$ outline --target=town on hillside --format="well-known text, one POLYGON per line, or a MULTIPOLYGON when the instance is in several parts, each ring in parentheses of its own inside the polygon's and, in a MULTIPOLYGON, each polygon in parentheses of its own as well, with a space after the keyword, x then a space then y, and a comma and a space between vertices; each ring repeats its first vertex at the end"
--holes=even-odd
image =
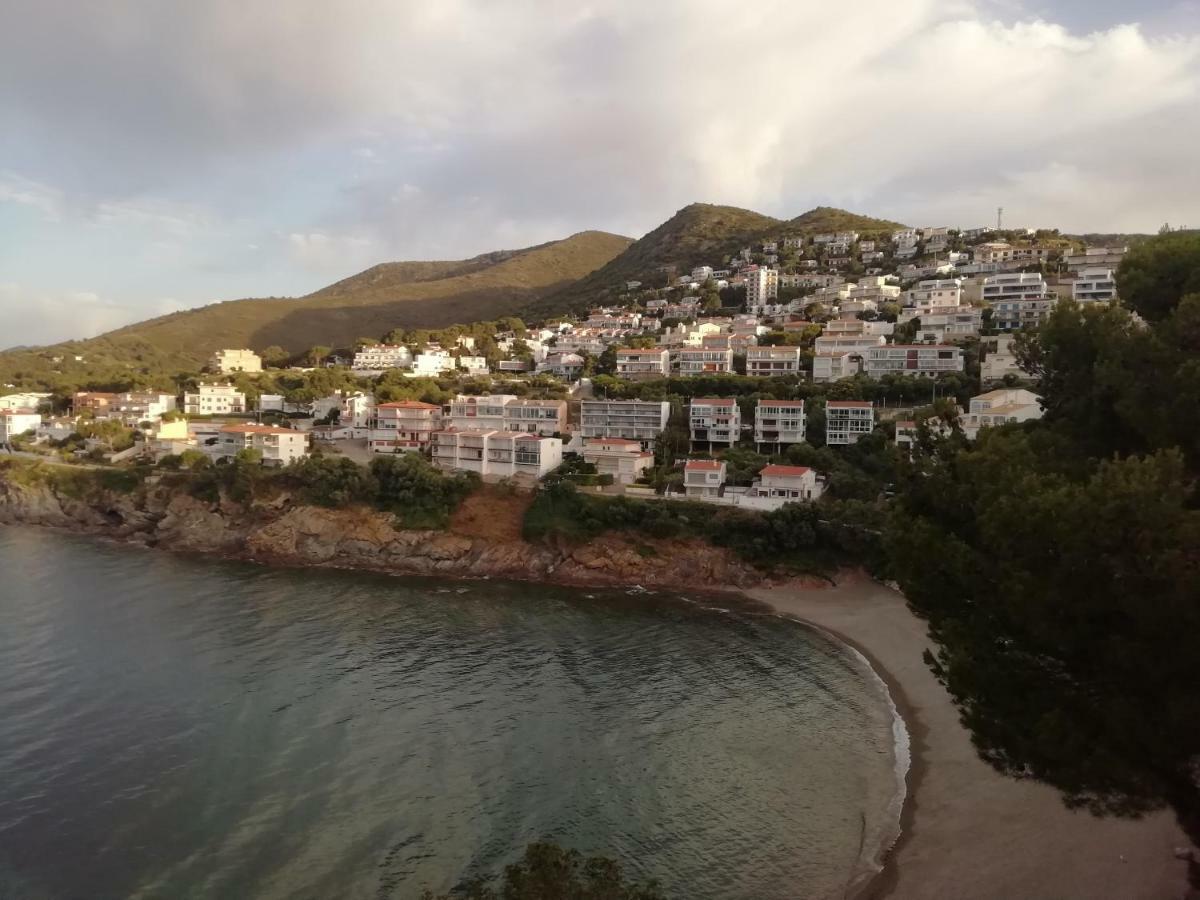
POLYGON ((956 433, 970 441, 989 426, 1041 418, 1042 408, 1021 363, 1020 344, 1061 301, 1090 305, 1117 302, 1115 275, 1125 246, 1088 246, 1052 231, 928 228, 861 234, 854 230, 780 237, 681 272, 667 265, 608 289, 614 302, 581 315, 530 323, 511 318, 432 331, 399 329, 342 349, 318 346, 295 358, 279 347, 215 352, 204 372, 174 375, 172 384, 121 391, 81 384, 70 390, 16 384, 0 400, 0 444, 11 453, 93 465, 218 465, 237 458, 282 467, 316 453, 367 462, 379 454, 419 454, 439 469, 532 486, 552 475, 585 490, 653 499, 686 499, 759 510, 818 500, 829 487, 836 453, 855 445, 873 452, 906 452, 925 436, 956 433))

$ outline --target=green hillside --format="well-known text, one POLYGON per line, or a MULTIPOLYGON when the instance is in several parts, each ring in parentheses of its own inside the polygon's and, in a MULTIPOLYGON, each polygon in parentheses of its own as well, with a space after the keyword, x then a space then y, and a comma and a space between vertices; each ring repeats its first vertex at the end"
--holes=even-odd
POLYGON ((98 369, 124 365, 140 368, 175 370, 202 365, 214 350, 228 346, 261 349, 275 344, 296 354, 314 345, 349 347, 359 337, 377 337, 394 328, 437 327, 501 317, 572 283, 611 260, 631 243, 630 238, 589 230, 559 241, 520 250, 495 252, 460 261, 384 263, 301 298, 246 299, 218 303, 137 323, 89 340, 69 342, 46 348, 15 350, 0 354, 0 381, 13 381, 20 374, 54 365, 71 365, 74 355, 85 356, 83 366, 98 369), (65 357, 61 364, 51 363, 55 356, 65 357))

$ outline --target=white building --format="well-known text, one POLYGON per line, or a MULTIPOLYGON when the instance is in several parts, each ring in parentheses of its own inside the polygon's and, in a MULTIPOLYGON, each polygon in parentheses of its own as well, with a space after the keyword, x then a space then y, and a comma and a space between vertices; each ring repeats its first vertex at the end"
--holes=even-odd
POLYGON ((1030 391, 1024 389, 1011 388, 994 390, 971 398, 968 413, 960 419, 965 436, 975 440, 980 429, 997 425, 1041 419, 1044 413, 1038 396, 1030 391))
POLYGON ((584 368, 585 361, 583 356, 576 353, 561 352, 548 355, 538 367, 538 371, 548 373, 567 380, 575 380, 581 376, 584 368))
POLYGON ((537 480, 562 465, 562 441, 557 438, 500 430, 481 429, 461 430, 452 428, 434 432, 431 437, 432 459, 439 468, 457 471, 472 471, 484 476, 513 477, 524 476, 537 480))
POLYGON ((983 280, 982 299, 992 307, 993 313, 992 325, 1001 330, 1013 330, 1028 326, 1035 327, 1048 315, 1054 306, 1055 298, 1048 293, 1047 286, 1041 274, 1016 272, 991 275, 983 280))
POLYGON ((19 409, 27 408, 36 410, 44 406, 49 408, 52 394, 44 392, 23 392, 0 396, 0 409, 19 409))
POLYGON ((968 306, 959 306, 942 309, 931 309, 920 315, 909 318, 919 318, 919 326, 915 338, 915 343, 941 343, 951 340, 958 340, 978 335, 982 325, 982 309, 968 306))
POLYGON ((833 446, 854 444, 862 437, 872 432, 875 424, 873 404, 868 401, 835 401, 831 400, 826 402, 826 445, 833 446))
POLYGON ((800 373, 802 351, 800 347, 776 346, 772 347, 749 347, 746 351, 746 375, 764 377, 794 375, 800 373))
POLYGON ((670 372, 670 354, 667 348, 655 348, 653 349, 619 349, 616 353, 616 373, 619 377, 631 380, 639 380, 666 377, 670 372))
POLYGON ((759 399, 756 406, 754 426, 754 439, 756 447, 761 452, 773 453, 783 446, 804 442, 806 437, 806 425, 805 404, 803 400, 787 400, 759 399))
POLYGON ((697 398, 692 400, 689 406, 689 426, 692 445, 703 444, 709 449, 716 445, 734 446, 740 438, 741 426, 740 408, 735 398, 697 398))
POLYGON ((1088 268, 1102 268, 1115 269, 1119 267, 1127 248, 1123 247, 1089 247, 1082 253, 1073 253, 1066 256, 1065 261, 1069 271, 1076 272, 1088 268))
POLYGON ((1072 298, 1079 303, 1101 302, 1108 303, 1114 301, 1117 297, 1115 280, 1113 270, 1100 267, 1085 267, 1080 269, 1076 280, 1072 282, 1072 298))
POLYGON ((262 371, 262 360, 257 354, 248 349, 223 349, 215 352, 209 362, 209 367, 212 371, 224 374, 239 372, 257 373, 262 371))
POLYGON ((363 347, 356 352, 353 360, 352 367, 357 370, 374 371, 380 371, 393 368, 409 368, 412 364, 412 355, 409 349, 403 345, 387 344, 376 344, 363 347))
POLYGON ((506 403, 504 413, 504 429, 509 431, 538 434, 545 436, 554 436, 567 433, 567 402, 562 400, 514 399, 506 403))
POLYGON ((455 359, 448 351, 440 349, 428 349, 418 355, 413 359, 411 375, 416 376, 435 377, 445 372, 449 372, 455 370, 455 359))
POLYGON ((768 465, 760 471, 749 492, 750 496, 776 502, 770 504, 769 508, 777 508, 789 502, 811 502, 817 500, 823 492, 823 485, 817 477, 815 471, 808 467, 777 465, 768 465))
POLYGON ((869 377, 878 378, 888 374, 927 377, 934 377, 951 372, 963 372, 964 360, 961 348, 939 344, 924 344, 904 345, 894 344, 870 349, 866 354, 864 371, 869 377))
POLYGON ((962 297, 962 281, 958 279, 936 279, 921 281, 903 295, 904 306, 916 308, 917 314, 926 309, 954 307, 960 304, 962 297))
POLYGON ((430 445, 433 432, 441 429, 442 411, 441 406, 415 401, 397 401, 377 405, 371 424, 368 446, 371 451, 377 453, 395 453, 426 450, 430 445))
POLYGON ((184 411, 186 415, 244 415, 247 411, 245 394, 229 384, 206 384, 202 383, 197 385, 197 393, 184 393, 184 411))
POLYGON ((642 449, 652 447, 667 425, 670 413, 670 404, 664 401, 618 400, 593 400, 581 400, 581 432, 584 439, 600 439, 617 438, 636 441, 642 449))
POLYGON ((248 424, 226 425, 220 429, 217 442, 210 451, 215 459, 232 458, 240 451, 246 449, 257 450, 261 455, 263 465, 280 466, 307 456, 309 445, 309 435, 304 432, 285 428, 248 424))
POLYGON ((1012 349, 1014 336, 1006 334, 982 337, 981 344, 983 359, 981 365, 981 379, 984 383, 999 381, 1009 375, 1024 379, 1028 375, 1019 366, 1012 349))
POLYGON ((746 307, 748 312, 755 313, 760 309, 774 303, 778 296, 779 282, 779 270, 762 266, 746 273, 746 307))
POLYGON ((813 382, 818 383, 830 382, 856 375, 861 371, 862 351, 849 350, 833 350, 814 353, 813 361, 813 382))
POLYGON ((718 460, 687 460, 684 466, 684 492, 687 497, 695 499, 715 498, 719 496, 726 477, 726 463, 718 460))
POLYGON ((725 373, 733 373, 733 349, 714 349, 684 347, 676 351, 676 361, 679 375, 684 376, 725 373))
POLYGON ((35 410, 27 407, 19 408, 6 408, 0 409, 0 444, 8 444, 13 438, 25 434, 28 430, 36 433, 42 421, 42 416, 35 410))
POLYGON ((653 466, 653 453, 642 449, 641 441, 615 437, 608 438, 585 438, 584 442, 583 457, 586 462, 594 466, 600 475, 611 475, 617 484, 631 484, 647 469, 653 466))
POLYGON ((497 431, 506 430, 506 407, 508 403, 517 399, 515 395, 500 394, 475 396, 458 395, 449 405, 449 421, 442 424, 447 428, 463 431, 497 431))

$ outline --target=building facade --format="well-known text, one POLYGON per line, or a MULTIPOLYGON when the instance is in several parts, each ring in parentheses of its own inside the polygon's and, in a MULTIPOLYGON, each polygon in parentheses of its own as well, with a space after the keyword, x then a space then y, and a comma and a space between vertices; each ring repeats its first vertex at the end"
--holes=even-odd
POLYGON ((393 368, 410 368, 412 364, 412 354, 406 346, 390 344, 376 344, 362 347, 355 354, 352 365, 354 369, 359 370, 378 371, 393 368))
POLYGON ((433 432, 441 429, 442 419, 442 410, 440 406, 416 401, 399 401, 377 405, 371 424, 368 446, 373 453, 421 452, 430 447, 433 432))
POLYGON ((598 474, 612 476, 616 484, 631 484, 647 469, 653 465, 653 453, 642 449, 641 442, 617 437, 584 439, 583 460, 595 467, 598 474))
POLYGON ((238 372, 256 373, 262 371, 262 360, 257 354, 248 349, 224 349, 215 352, 209 362, 209 367, 212 371, 222 374, 228 374, 238 372))
POLYGON ((708 449, 718 446, 733 447, 740 438, 741 428, 740 409, 735 398, 697 398, 692 400, 689 406, 689 427, 692 446, 703 445, 708 449))
POLYGON ((718 460, 687 460, 684 466, 684 492, 687 497, 697 499, 707 499, 719 497, 726 477, 726 463, 718 460))
POLYGON ((581 432, 585 442, 589 439, 615 438, 637 441, 643 450, 652 447, 667 426, 670 413, 670 404, 665 401, 615 400, 582 400, 581 405, 581 432))
POLYGON ((773 347, 747 347, 746 352, 746 374, 750 376, 769 377, 773 376, 796 375, 801 371, 802 350, 798 347, 775 346, 773 347))
POLYGON ((942 344, 918 344, 908 345, 894 344, 881 347, 872 348, 866 355, 864 371, 869 377, 876 378, 891 374, 924 377, 937 377, 941 374, 964 371, 964 360, 962 350, 954 346, 942 344))
POLYGON ((451 428, 434 432, 431 439, 432 457, 435 464, 444 469, 459 471, 472 471, 484 476, 516 477, 523 476, 537 480, 560 466, 562 461, 562 444, 561 439, 534 434, 481 429, 461 430, 451 428))
POLYGON ((837 446, 855 444, 860 438, 874 431, 875 419, 873 404, 868 401, 831 401, 826 402, 826 445, 837 446))
POLYGON ((252 449, 260 452, 263 466, 281 466, 308 455, 309 437, 307 433, 291 429, 261 425, 241 424, 222 427, 219 432, 217 444, 213 445, 212 456, 217 459, 235 457, 240 450, 252 449))
POLYGON ((202 383, 197 386, 196 393, 184 393, 184 413, 190 416, 201 415, 244 415, 247 411, 245 394, 229 384, 206 384, 202 383))
POLYGON ((665 348, 655 348, 653 349, 620 349, 616 351, 616 373, 619 377, 631 380, 640 380, 666 377, 670 372, 670 352, 665 348))

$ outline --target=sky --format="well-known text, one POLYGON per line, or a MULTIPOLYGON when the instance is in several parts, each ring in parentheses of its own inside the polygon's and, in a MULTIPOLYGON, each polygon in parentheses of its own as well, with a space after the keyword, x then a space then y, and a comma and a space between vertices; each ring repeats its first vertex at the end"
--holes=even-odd
POLYGON ((690 202, 726 203, 789 219, 819 204, 915 224, 975 227, 992 222, 1002 204, 1007 224, 1079 231, 1155 231, 1162 223, 1200 225, 1200 0, 859 0, 853 4, 789 0, 642 0, 562 3, 555 0, 202 0, 0 0, 0 348, 85 337, 147 317, 229 298, 302 295, 383 260, 453 258, 554 240, 590 228, 638 237, 690 202))

